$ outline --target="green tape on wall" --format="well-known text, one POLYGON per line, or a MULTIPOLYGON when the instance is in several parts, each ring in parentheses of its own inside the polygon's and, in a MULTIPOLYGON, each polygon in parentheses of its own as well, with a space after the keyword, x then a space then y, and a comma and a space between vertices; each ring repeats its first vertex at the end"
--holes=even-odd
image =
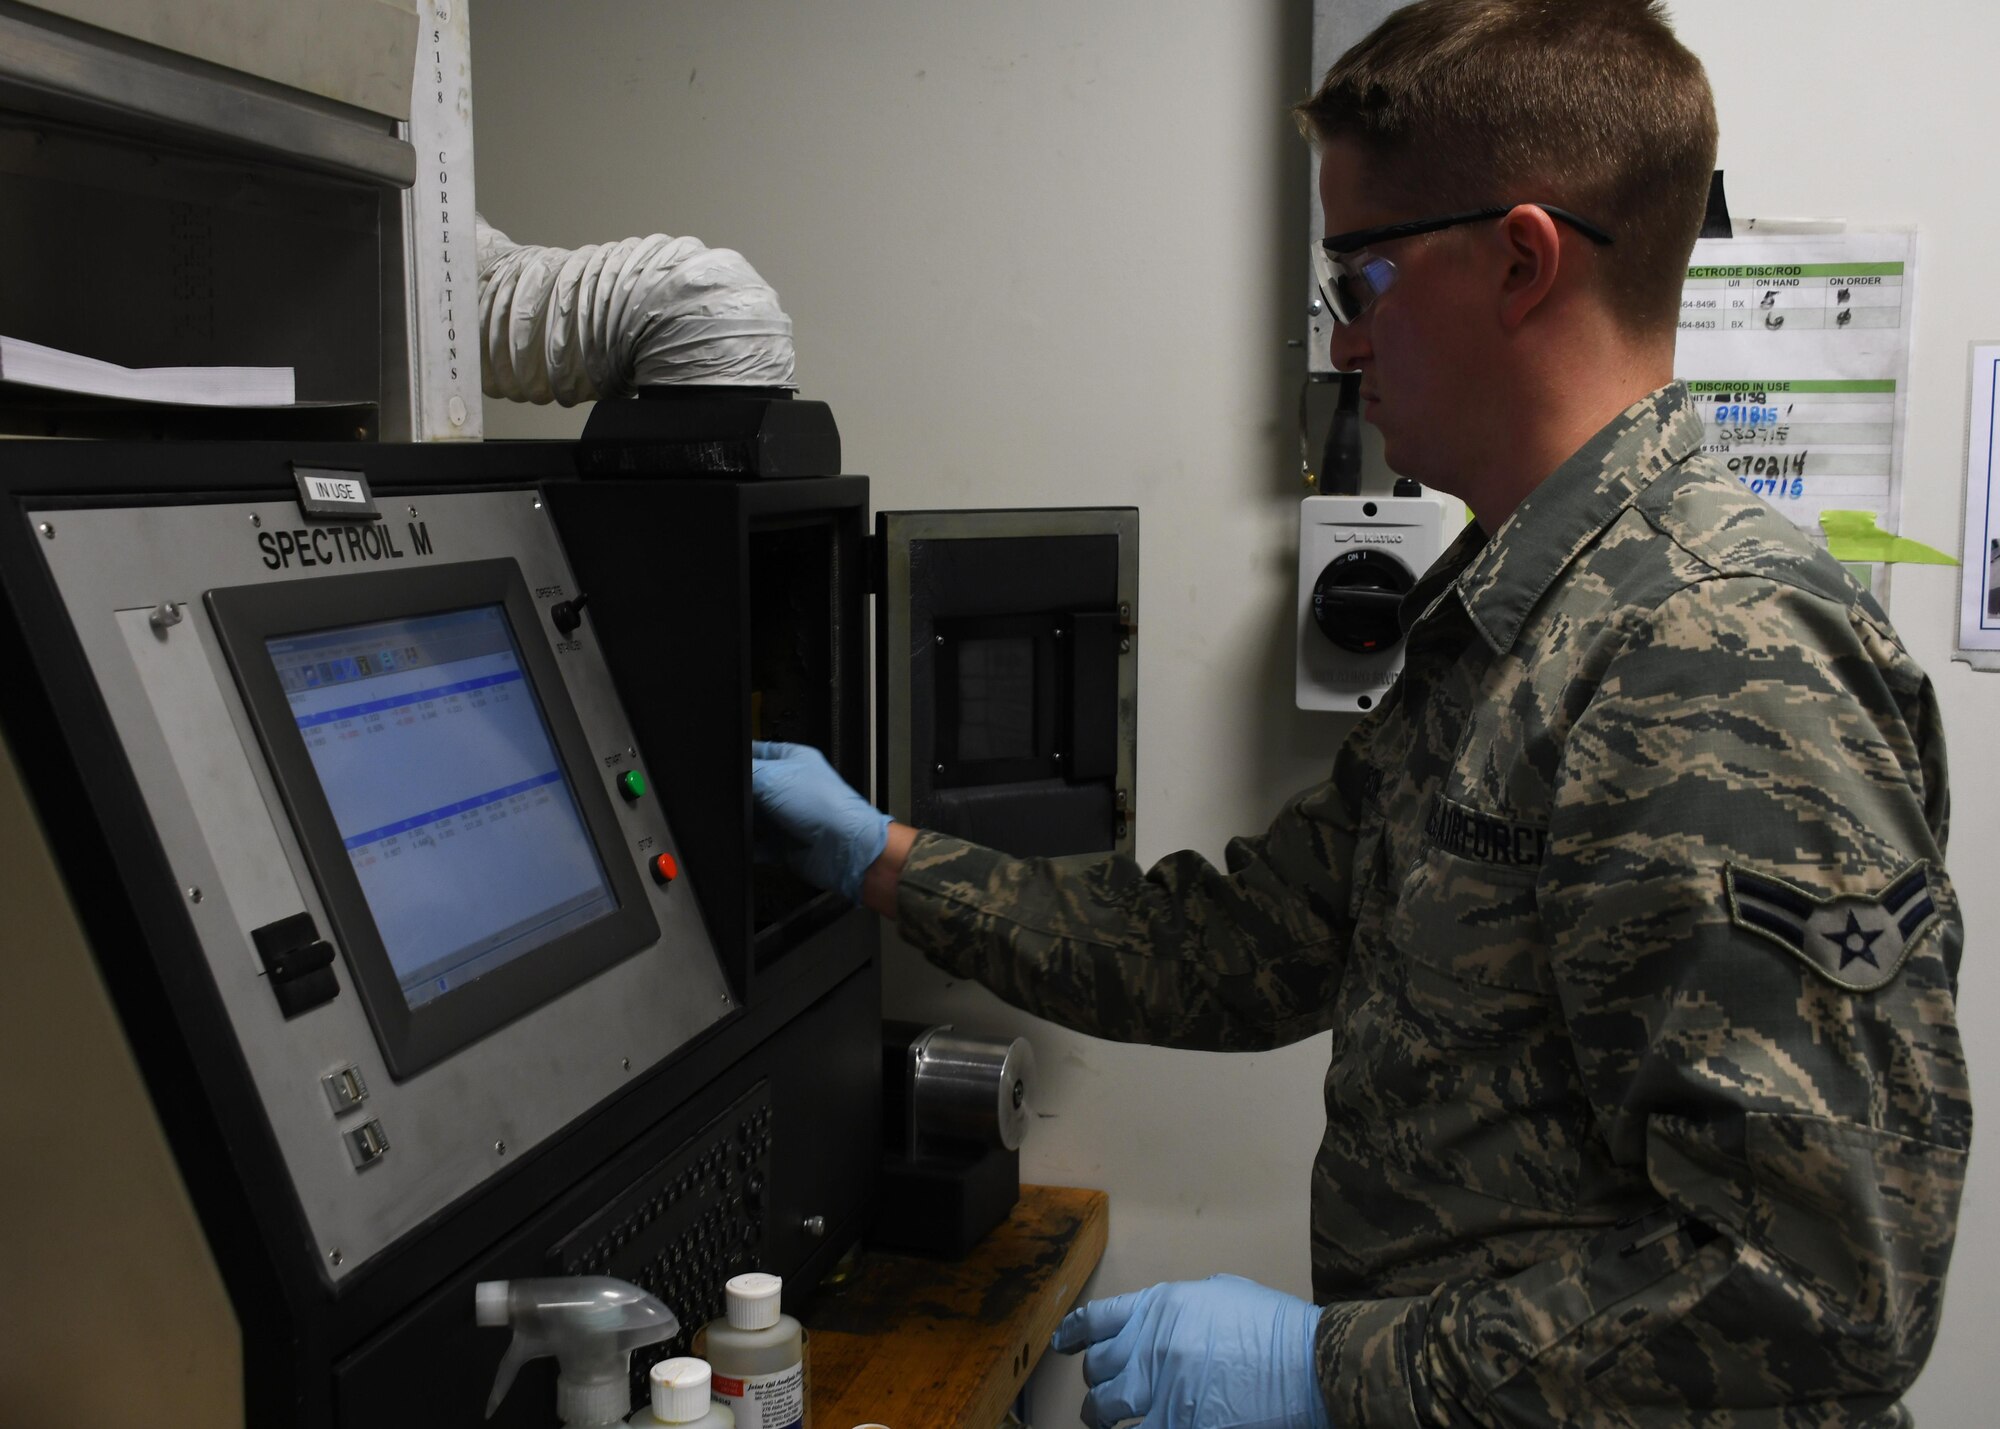
POLYGON ((1890 563, 1958 565, 1957 559, 1928 545, 1881 530, 1874 512, 1851 510, 1825 510, 1820 513, 1820 524, 1828 539, 1828 551, 1835 559, 1849 563, 1890 563))

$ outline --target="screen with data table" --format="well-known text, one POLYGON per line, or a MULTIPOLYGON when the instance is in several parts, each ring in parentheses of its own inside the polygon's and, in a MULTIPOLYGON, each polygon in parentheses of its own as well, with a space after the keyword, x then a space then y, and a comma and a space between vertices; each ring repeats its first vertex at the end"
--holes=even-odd
POLYGON ((264 643, 406 1004, 413 1010, 617 910, 618 901, 584 820, 501 603, 269 638, 264 643))

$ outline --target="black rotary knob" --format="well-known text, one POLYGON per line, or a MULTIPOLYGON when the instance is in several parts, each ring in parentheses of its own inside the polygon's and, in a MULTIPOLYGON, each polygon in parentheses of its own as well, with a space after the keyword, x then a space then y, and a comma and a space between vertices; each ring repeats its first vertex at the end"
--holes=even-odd
POLYGON ((1416 583, 1408 568, 1394 557, 1370 548, 1344 552, 1325 565, 1315 583, 1312 595, 1313 617, 1321 632, 1341 648, 1359 654, 1377 653, 1391 648, 1403 638, 1398 614, 1403 597, 1416 583))

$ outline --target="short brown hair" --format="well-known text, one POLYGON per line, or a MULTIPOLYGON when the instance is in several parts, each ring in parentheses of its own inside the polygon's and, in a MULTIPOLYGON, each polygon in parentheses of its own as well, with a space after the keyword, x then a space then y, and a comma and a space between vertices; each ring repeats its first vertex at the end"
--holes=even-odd
POLYGON ((1630 331, 1652 334, 1675 328, 1688 255, 1702 223, 1717 145, 1713 99, 1701 64, 1673 35, 1659 0, 1419 0, 1394 13, 1332 66, 1316 93, 1293 110, 1308 138, 1357 142, 1372 179, 1401 200, 1445 210, 1513 202, 1546 202, 1570 209, 1612 233, 1615 242, 1600 252, 1609 297, 1630 331))

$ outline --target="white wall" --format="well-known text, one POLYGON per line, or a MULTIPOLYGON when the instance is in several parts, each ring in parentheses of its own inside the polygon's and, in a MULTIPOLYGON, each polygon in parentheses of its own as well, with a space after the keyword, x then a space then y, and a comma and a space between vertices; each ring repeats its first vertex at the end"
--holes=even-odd
MULTIPOLYGON (((1752 8, 1722 0, 1669 0, 1683 38, 1708 66, 1720 117, 1721 155, 1733 212, 1746 216, 1844 216, 1855 222, 1916 223, 1920 229, 1917 309, 1905 460, 1904 533, 1950 552, 1959 550, 1969 341, 2000 337, 2000 287, 1992 279, 1993 234, 2000 230, 2000 189, 1984 138, 2000 131, 2000 98, 1985 62, 2000 46, 2000 9, 1967 0, 1918 0, 1889 11, 1869 0, 1761 0, 1752 8)), ((1977 1139, 1940 1340, 1909 1404, 1921 1423, 1952 1426, 1993 1424, 2000 1378, 1985 1331, 2000 1314, 2000 1065, 1992 1031, 2000 1019, 2000 971, 1992 955, 2000 892, 1985 863, 2000 844, 2000 784, 1989 739, 2000 704, 2000 675, 1980 675, 1949 659, 1956 625, 1956 570, 1906 565, 1895 571, 1889 613, 1940 691, 1952 759, 1953 824, 1949 858, 1968 926, 1959 1011, 1972 1059, 1977 1114, 1987 1122, 1977 1139)))
MULTIPOLYGON (((850 468, 874 477, 876 506, 1131 503, 1143 509, 1139 842, 1142 859, 1190 845, 1218 858, 1226 835, 1260 827, 1285 794, 1320 777, 1347 722, 1292 710, 1288 647, 1297 471, 1298 300, 1309 164, 1283 109, 1309 83, 1309 7, 1283 0, 1016 0, 1008 5, 948 6, 916 0, 756 0, 735 4, 480 0, 473 23, 478 179, 484 213, 519 240, 570 244, 662 229, 741 249, 778 289, 797 326, 804 392, 833 404, 850 468)), ((2000 44, 2000 12, 1942 0, 1902 7, 1896 26, 1863 0, 1761 0, 1752 28, 1729 0, 1678 0, 1673 11, 1717 86, 1732 204, 1739 215, 1837 215, 1924 225, 1905 531, 1956 550, 1968 338, 2000 336, 2000 292, 1975 266, 2000 223, 1976 137, 2000 130, 2000 98, 1978 67, 2000 44)), ((1267 1056, 1227 1058, 1118 1047, 1037 1025, 894 948, 888 966, 891 1011, 1032 1034, 1044 1069, 1043 1119, 1023 1151, 1027 1178, 1104 1187, 1112 1194, 1112 1237, 1094 1293, 1228 1269, 1306 1294, 1306 1196, 1326 1038, 1267 1056)), ((1961 1009, 1973 1036, 2000 1011, 2000 987, 1983 954, 2000 895, 1974 862, 2000 836, 2000 798, 1979 736, 2000 682, 1948 663, 1954 573, 1919 566, 1898 572, 1891 613, 1941 688, 1956 755, 1955 860, 1971 929, 1961 1009)), ((1982 1147, 1967 1205, 1943 1341, 1912 1403, 1932 1424, 1984 1423, 1981 1327, 2000 1307, 1999 1162, 1982 1147)), ((1037 1378, 1035 1416, 1048 1426, 1070 1422, 1082 1391, 1073 1363, 1058 1360, 1037 1378)), ((487 406, 489 436, 575 434, 581 413, 487 406)), ((2000 1059, 1979 1057, 1984 1106, 2000 1108, 2000 1059)))

